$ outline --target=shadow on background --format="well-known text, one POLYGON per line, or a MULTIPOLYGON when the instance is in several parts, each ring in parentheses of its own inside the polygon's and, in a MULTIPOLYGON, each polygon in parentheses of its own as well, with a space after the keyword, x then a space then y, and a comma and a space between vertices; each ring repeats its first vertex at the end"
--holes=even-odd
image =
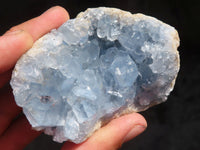
MULTIPOLYGON (((197 51, 200 51, 199 41, 200 31, 199 29, 200 25, 200 5, 199 0, 154 0, 59 0, 55 1, 43 0, 22 0, 14 1, 8 0, 6 1, 0 2, 0 35, 13 26, 20 23, 37 16, 52 6, 59 5, 67 9, 71 17, 74 18, 79 12, 91 7, 106 6, 119 8, 134 13, 143 13, 147 15, 153 16, 175 27, 179 33, 181 41, 181 45, 179 49, 181 60, 181 69, 174 90, 169 97, 167 102, 154 107, 142 113, 147 120, 148 124, 148 128, 144 133, 133 140, 123 145, 121 150, 190 150, 200 150, 200 76, 200 56, 197 51)), ((51 137, 42 134, 37 139, 27 146, 25 150, 45 150, 43 149, 54 150, 59 149, 62 145, 51 141, 51 137)))

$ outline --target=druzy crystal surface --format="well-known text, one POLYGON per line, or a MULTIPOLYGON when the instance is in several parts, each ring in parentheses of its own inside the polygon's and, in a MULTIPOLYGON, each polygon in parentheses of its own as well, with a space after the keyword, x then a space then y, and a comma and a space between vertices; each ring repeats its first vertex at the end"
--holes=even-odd
POLYGON ((179 40, 177 32, 174 28, 154 18, 140 14, 133 14, 113 8, 93 8, 81 13, 74 19, 69 20, 60 27, 51 31, 35 42, 34 46, 25 54, 20 59, 17 63, 13 72, 11 83, 17 105, 21 106, 32 127, 38 130, 44 130, 45 133, 52 135, 55 141, 62 142, 68 140, 77 143, 84 141, 88 137, 97 129, 110 120, 125 113, 143 111, 151 106, 165 101, 170 92, 173 88, 179 68, 179 56, 177 50, 179 44, 179 40))

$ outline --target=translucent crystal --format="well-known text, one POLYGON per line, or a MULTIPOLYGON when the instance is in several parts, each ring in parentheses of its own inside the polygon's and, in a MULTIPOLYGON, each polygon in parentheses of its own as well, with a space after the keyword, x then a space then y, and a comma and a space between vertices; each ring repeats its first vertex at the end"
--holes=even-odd
POLYGON ((97 129, 110 120, 125 113, 136 112, 145 110, 151 106, 165 101, 170 92, 173 88, 179 68, 179 56, 177 50, 179 43, 178 34, 174 28, 154 18, 140 14, 131 15, 131 13, 112 8, 93 8, 81 13, 74 19, 69 20, 59 28, 53 30, 35 42, 34 46, 25 54, 21 58, 17 63, 13 72, 11 83, 17 105, 23 107, 23 111, 33 128, 37 130, 44 130, 44 132, 53 136, 55 141, 61 142, 69 140, 78 143, 82 142, 92 134, 97 129))

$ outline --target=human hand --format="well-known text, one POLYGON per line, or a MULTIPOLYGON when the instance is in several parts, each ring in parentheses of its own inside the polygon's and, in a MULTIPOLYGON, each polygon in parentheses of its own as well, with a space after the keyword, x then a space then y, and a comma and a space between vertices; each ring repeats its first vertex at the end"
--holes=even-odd
MULTIPOLYGON (((21 150, 41 133, 36 131, 32 130, 30 125, 26 119, 24 115, 20 115, 21 109, 16 106, 12 92, 10 86, 4 86, 10 79, 12 69, 19 58, 24 53, 31 48, 34 42, 43 35, 48 32, 52 29, 57 28, 62 24, 69 19, 69 16, 65 9, 57 6, 50 9, 38 17, 35 18, 16 26, 12 28, 2 36, 0 38, 0 93, 0 148, 4 150, 21 150)), ((104 150, 113 150, 119 148, 123 142, 125 142, 133 138, 142 132, 143 132, 147 125, 146 121, 140 114, 136 113, 132 113, 113 120, 105 126, 100 129, 92 135, 89 139, 84 142, 80 144, 76 144, 69 142, 67 142, 63 145, 62 150, 104 150)))

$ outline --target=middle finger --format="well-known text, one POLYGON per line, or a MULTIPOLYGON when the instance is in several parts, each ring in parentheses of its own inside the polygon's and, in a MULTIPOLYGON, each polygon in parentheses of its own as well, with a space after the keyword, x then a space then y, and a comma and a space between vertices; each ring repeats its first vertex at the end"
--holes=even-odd
POLYGON ((8 85, 7 85, 2 89, 0 91, 0 135, 4 134, 3 133, 7 128, 15 117, 21 112, 21 108, 17 106, 14 100, 14 96, 13 96, 11 87, 8 85))

